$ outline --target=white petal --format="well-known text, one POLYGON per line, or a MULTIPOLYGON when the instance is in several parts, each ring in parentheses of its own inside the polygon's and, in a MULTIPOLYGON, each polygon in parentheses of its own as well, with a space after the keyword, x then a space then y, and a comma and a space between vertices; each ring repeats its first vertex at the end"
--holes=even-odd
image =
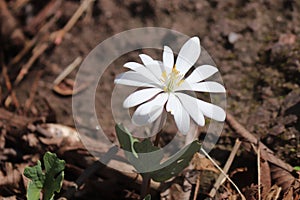
POLYGON ((140 54, 139 56, 141 59, 144 65, 147 65, 153 62, 154 60, 149 56, 145 54, 140 54))
POLYGON ((141 54, 139 55, 143 63, 148 70, 152 72, 154 76, 158 79, 160 79, 162 75, 163 70, 164 72, 163 65, 159 64, 162 62, 155 60, 154 60, 149 56, 145 54, 141 54))
POLYGON ((164 46, 163 59, 163 63, 165 67, 166 72, 169 73, 170 73, 174 65, 174 55, 172 49, 167 46, 164 46))
POLYGON ((146 88, 148 89, 143 89, 135 92, 128 96, 125 100, 123 104, 124 107, 127 108, 135 106, 140 104, 146 101, 147 101, 156 95, 163 90, 159 88, 146 88))
POLYGON ((137 71, 135 70, 141 67, 145 67, 141 64, 136 62, 128 62, 124 64, 124 68, 125 67, 132 70, 137 71))
POLYGON ((198 67, 191 73, 192 74, 185 79, 185 80, 190 83, 194 83, 199 82, 206 79, 211 76, 217 72, 218 72, 218 69, 216 67, 209 65, 203 65, 198 67))
POLYGON ((181 103, 177 97, 173 94, 171 93, 169 96, 169 98, 166 107, 166 109, 169 113, 170 111, 173 116, 174 114, 174 118, 179 131, 183 133, 184 134, 188 132, 190 127, 190 118, 187 112, 183 107, 181 103))
POLYGON ((166 93, 160 93, 162 94, 158 94, 154 99, 139 106, 136 111, 138 115, 145 115, 149 113, 153 110, 155 110, 159 107, 163 107, 166 102, 168 99, 168 94, 166 93))
POLYGON ((128 62, 124 64, 124 67, 131 69, 134 71, 138 72, 140 74, 145 77, 146 77, 154 82, 158 84, 161 84, 160 80, 147 68, 141 64, 134 62, 128 62))
POLYGON ((180 91, 184 90, 191 91, 202 92, 219 93, 225 93, 226 91, 224 87, 224 86, 219 83, 211 81, 207 81, 198 83, 192 83, 190 84, 189 82, 185 81, 179 87, 174 90, 176 91, 180 91))
POLYGON ((224 121, 226 116, 226 114, 224 110, 220 107, 210 103, 203 101, 199 99, 197 99, 186 94, 181 93, 177 93, 175 94, 179 97, 180 95, 180 99, 187 101, 196 101, 197 103, 197 108, 199 108, 203 114, 207 117, 208 117, 217 121, 224 121), (191 100, 188 100, 189 99, 191 100))
POLYGON ((176 93, 174 94, 178 97, 182 104, 185 109, 195 122, 200 126, 204 126, 205 124, 205 119, 200 107, 198 107, 197 99, 195 98, 190 98, 190 96, 182 93, 176 93))
POLYGON ((156 96, 153 100, 143 104, 138 107, 133 115, 132 119, 133 123, 139 125, 143 125, 151 123, 159 117, 163 110, 165 104, 168 98, 168 94, 164 93, 162 93, 156 96))
POLYGON ((136 72, 129 71, 118 75, 115 79, 114 82, 115 84, 119 84, 131 86, 142 87, 156 87, 157 85, 156 83, 150 80, 136 72))
POLYGON ((200 55, 201 49, 200 45, 200 41, 198 37, 194 37, 190 39, 182 46, 182 47, 179 52, 176 62, 176 69, 183 75, 185 75, 188 70, 195 64, 200 55))
POLYGON ((153 110, 149 113, 145 115, 141 115, 137 112, 135 112, 132 118, 132 122, 136 125, 141 126, 154 122, 162 113, 163 111, 163 107, 161 107, 153 110))

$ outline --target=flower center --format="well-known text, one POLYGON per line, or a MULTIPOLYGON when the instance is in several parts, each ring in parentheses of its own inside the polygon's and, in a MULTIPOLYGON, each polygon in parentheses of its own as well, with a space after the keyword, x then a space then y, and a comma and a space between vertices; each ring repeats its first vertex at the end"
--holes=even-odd
POLYGON ((161 79, 164 83, 164 91, 169 93, 174 91, 174 89, 178 87, 184 82, 183 75, 182 76, 178 70, 177 71, 175 64, 174 66, 169 74, 168 75, 166 71, 165 70, 162 74, 162 79, 161 79))

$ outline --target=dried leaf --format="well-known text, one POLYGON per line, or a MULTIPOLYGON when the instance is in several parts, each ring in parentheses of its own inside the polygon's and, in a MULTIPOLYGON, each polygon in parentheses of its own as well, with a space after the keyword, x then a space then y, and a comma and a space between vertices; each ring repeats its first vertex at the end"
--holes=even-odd
POLYGON ((287 171, 281 168, 274 165, 270 165, 271 169, 271 176, 273 181, 274 179, 275 184, 282 188, 283 192, 286 192, 291 186, 296 179, 287 171))
POLYGON ((260 162, 260 171, 261 183, 262 188, 263 186, 262 192, 263 197, 266 193, 267 195, 267 191, 269 191, 271 187, 271 176, 270 167, 268 162, 261 159, 260 162))
POLYGON ((270 190, 267 194, 263 199, 264 200, 277 200, 279 197, 281 191, 281 187, 276 186, 278 185, 273 185, 270 190))
POLYGON ((205 170, 212 171, 218 174, 219 172, 219 170, 215 168, 215 167, 211 161, 205 157, 203 156, 201 156, 201 154, 197 152, 194 156, 191 162, 191 163, 194 167, 195 170, 205 170))
POLYGON ((285 194, 283 200, 293 200, 293 194, 294 190, 292 186, 285 194))

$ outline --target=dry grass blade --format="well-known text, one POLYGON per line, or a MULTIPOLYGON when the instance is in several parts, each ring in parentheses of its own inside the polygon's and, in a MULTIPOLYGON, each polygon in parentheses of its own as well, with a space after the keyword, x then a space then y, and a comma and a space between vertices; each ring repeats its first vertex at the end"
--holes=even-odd
MULTIPOLYGON (((238 150, 241 144, 241 141, 238 139, 237 138, 235 144, 225 165, 223 169, 224 173, 227 173, 231 165, 238 150)), ((215 183, 209 194, 209 196, 213 198, 218 190, 220 186, 224 181, 224 180, 226 177, 221 173, 215 183)))
POLYGON ((242 200, 246 200, 246 199, 243 194, 242 194, 240 190, 237 186, 230 178, 219 166, 210 156, 203 148, 200 149, 204 154, 215 166, 226 178, 235 188, 239 194, 241 196, 242 200))

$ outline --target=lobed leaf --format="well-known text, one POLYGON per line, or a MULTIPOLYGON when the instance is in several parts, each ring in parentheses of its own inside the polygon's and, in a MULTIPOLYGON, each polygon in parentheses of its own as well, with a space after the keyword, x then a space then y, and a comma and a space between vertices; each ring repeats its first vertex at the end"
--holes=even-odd
POLYGON ((47 151, 43 158, 45 169, 45 174, 43 171, 39 160, 36 165, 32 167, 26 167, 24 171, 24 175, 31 180, 28 185, 27 190, 27 199, 32 200, 39 200, 40 193, 43 189, 43 200, 49 200, 53 199, 55 192, 59 192, 61 188, 64 176, 65 161, 57 158, 56 154, 51 153, 47 151))
POLYGON ((163 153, 159 147, 154 146, 150 140, 146 139, 140 142, 136 139, 132 137, 131 133, 122 126, 119 123, 116 127, 116 131, 121 147, 125 150, 125 154, 127 158, 134 167, 140 172, 146 172, 143 174, 148 174, 155 181, 160 182, 165 181, 176 175, 189 165, 189 163, 193 157, 194 154, 200 150, 200 144, 197 140, 193 142, 181 150, 164 162, 162 164, 160 163, 163 157, 163 153), (153 169, 159 169, 154 171, 153 169))

